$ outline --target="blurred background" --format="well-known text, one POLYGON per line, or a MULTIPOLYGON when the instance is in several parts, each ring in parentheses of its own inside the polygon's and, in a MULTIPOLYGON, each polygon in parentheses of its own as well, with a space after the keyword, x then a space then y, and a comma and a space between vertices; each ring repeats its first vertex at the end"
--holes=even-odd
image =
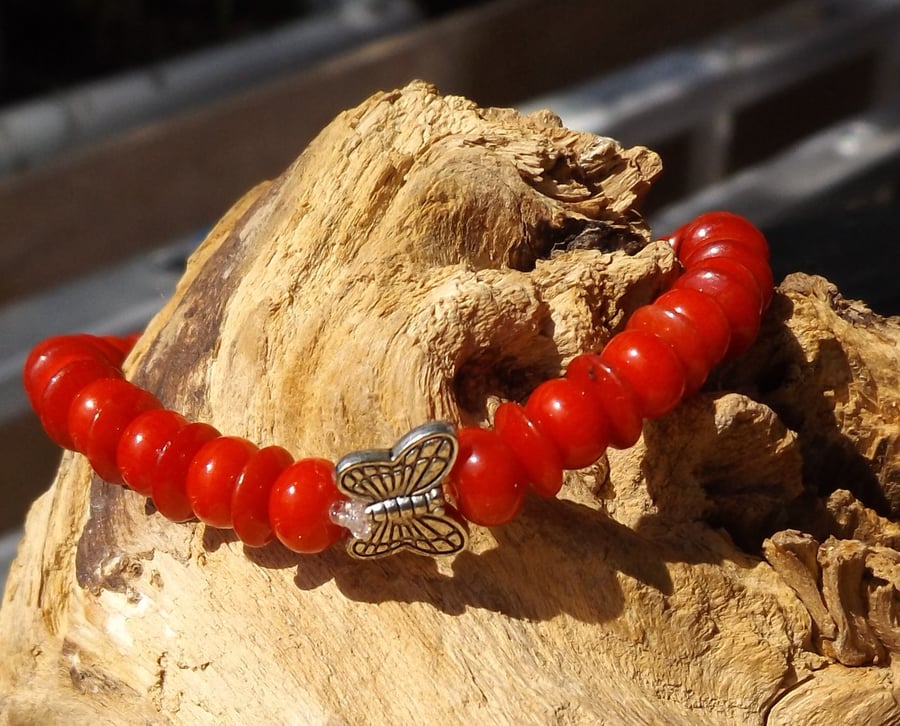
POLYGON ((900 314, 900 213, 900 0, 757 0, 753 3, 568 0, 267 0, 57 0, 51 4, 3 0, 0 7, 0 456, 0 572, 2 583, 30 502, 49 485, 60 456, 29 414, 20 387, 20 368, 30 346, 50 334, 75 331, 126 332, 142 327, 169 295, 188 255, 212 223, 252 184, 280 173, 333 116, 376 92, 420 78, 485 105, 554 109, 568 126, 659 150, 666 169, 644 209, 660 235, 703 209, 726 208, 749 215, 771 238, 776 279, 795 269, 827 275, 850 297, 862 298, 882 314, 900 314))

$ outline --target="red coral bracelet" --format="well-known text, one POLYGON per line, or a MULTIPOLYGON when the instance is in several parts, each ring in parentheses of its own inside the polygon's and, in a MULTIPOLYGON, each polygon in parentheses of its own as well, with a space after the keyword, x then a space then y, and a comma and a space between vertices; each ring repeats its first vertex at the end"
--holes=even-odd
POLYGON ((293 552, 320 553, 349 532, 348 552, 358 558, 378 557, 405 549, 428 555, 454 554, 467 546, 467 522, 485 526, 501 525, 516 517, 529 488, 542 497, 554 497, 561 488, 564 469, 580 469, 595 463, 609 446, 626 449, 639 440, 643 419, 661 417, 699 389, 716 363, 744 352, 754 340, 774 289, 765 237, 743 217, 715 211, 679 228, 669 239, 684 270, 670 290, 633 313, 624 330, 612 337, 599 354, 586 353, 573 358, 563 376, 539 384, 524 405, 506 401, 496 410, 493 429, 430 422, 407 433, 392 449, 354 452, 334 463, 318 458, 295 459, 279 446, 259 448, 244 438, 221 435, 215 428, 166 409, 154 395, 125 380, 121 365, 137 337, 58 335, 35 346, 23 369, 25 390, 49 437, 61 446, 85 454, 98 476, 152 498, 158 512, 177 522, 195 518, 212 527, 232 528, 247 546, 260 547, 276 538, 293 552))

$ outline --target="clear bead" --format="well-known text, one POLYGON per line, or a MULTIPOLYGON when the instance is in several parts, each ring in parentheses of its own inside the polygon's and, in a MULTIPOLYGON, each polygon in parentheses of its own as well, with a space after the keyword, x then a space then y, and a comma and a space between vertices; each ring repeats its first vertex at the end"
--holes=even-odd
POLYGON ((367 539, 372 529, 371 519, 366 510, 367 505, 363 502, 346 499, 333 502, 329 510, 329 518, 332 523, 347 529, 355 539, 363 540, 367 539))

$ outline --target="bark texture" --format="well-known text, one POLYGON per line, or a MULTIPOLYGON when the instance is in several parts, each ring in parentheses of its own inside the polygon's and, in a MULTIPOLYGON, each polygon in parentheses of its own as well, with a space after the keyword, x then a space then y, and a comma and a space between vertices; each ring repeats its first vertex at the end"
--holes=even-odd
MULTIPOLYGON (((472 549, 449 561, 402 555, 368 564, 352 561, 340 550, 301 558, 276 545, 252 551, 223 531, 167 522, 134 493, 98 481, 82 457, 67 454, 51 490, 36 503, 0 609, 0 723, 447 723, 888 724, 900 721, 900 677, 891 656, 898 652, 900 457, 897 441, 900 324, 842 300, 825 281, 796 274, 781 287, 755 348, 672 414, 647 426, 639 444, 569 476, 560 500, 530 501, 516 522, 495 530, 473 528, 472 549)), ((263 445, 277 442, 298 455, 337 457, 356 448, 388 447, 406 429, 430 419, 481 424, 502 399, 520 399, 580 351, 599 348, 636 307, 654 298, 678 272, 668 246, 655 242, 635 209, 661 167, 654 153, 563 128, 550 112, 524 117, 510 110, 484 109, 418 84, 373 98, 336 118, 280 178, 254 188, 229 211, 194 255, 172 300, 151 324, 126 365, 130 376, 176 410, 263 445)))

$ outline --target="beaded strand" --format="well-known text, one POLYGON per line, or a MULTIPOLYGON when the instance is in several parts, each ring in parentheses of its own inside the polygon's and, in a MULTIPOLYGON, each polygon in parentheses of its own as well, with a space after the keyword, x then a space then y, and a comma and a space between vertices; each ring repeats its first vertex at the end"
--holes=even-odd
MULTIPOLYGON (((663 416, 700 389, 715 364, 743 353, 754 342, 774 290, 767 241, 747 219, 727 212, 711 212, 683 226, 668 238, 684 271, 667 292, 634 312, 623 330, 612 337, 599 353, 584 353, 571 360, 563 376, 540 383, 523 405, 509 401, 497 407, 492 428, 462 427, 454 434, 458 446, 442 488, 464 521, 485 527, 508 523, 519 512, 528 489, 545 498, 558 495, 565 470, 581 469, 596 462, 608 447, 629 448, 640 438, 643 420, 663 416)), ((85 454, 97 475, 111 484, 123 484, 153 501, 158 512, 176 522, 195 518, 211 527, 232 528, 247 547, 262 547, 277 538, 290 551, 318 553, 345 536, 346 497, 335 481, 335 463, 319 458, 294 459, 282 446, 259 447, 244 438, 223 435, 209 424, 190 421, 123 377, 122 363, 138 337, 78 335, 52 336, 34 348, 24 366, 24 384, 29 400, 49 437, 60 446, 85 454)), ((433 504, 420 499, 403 507, 443 513, 443 500, 433 504)))

